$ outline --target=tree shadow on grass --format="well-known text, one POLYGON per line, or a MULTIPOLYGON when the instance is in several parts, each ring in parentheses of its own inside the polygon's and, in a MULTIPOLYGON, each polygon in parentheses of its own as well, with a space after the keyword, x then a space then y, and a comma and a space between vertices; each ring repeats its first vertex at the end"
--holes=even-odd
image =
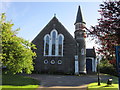
POLYGON ((40 82, 32 78, 25 76, 17 75, 9 74, 11 73, 5 74, 3 72, 2 77, 2 85, 6 85, 19 86, 32 85, 39 85, 40 82))

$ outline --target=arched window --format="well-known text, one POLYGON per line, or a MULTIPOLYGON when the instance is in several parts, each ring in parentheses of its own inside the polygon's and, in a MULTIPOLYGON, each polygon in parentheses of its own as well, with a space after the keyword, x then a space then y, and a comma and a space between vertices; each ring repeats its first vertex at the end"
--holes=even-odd
POLYGON ((44 55, 49 55, 49 50, 50 40, 50 36, 47 34, 44 38, 44 55))
POLYGON ((63 56, 63 44, 64 36, 62 34, 58 34, 57 30, 53 29, 50 34, 45 35, 44 38, 44 56, 63 56))
POLYGON ((59 34, 58 39, 58 55, 63 56, 63 42, 64 38, 62 34, 59 34))
POLYGON ((54 29, 51 33, 52 41, 52 55, 56 55, 55 51, 56 53, 56 43, 57 35, 57 31, 55 30, 54 29))

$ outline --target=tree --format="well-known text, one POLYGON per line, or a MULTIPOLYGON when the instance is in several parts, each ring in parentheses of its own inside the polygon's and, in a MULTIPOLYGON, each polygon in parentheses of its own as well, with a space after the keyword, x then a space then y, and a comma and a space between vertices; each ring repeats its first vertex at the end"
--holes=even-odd
POLYGON ((107 2, 102 3, 104 4, 100 4, 100 10, 97 12, 100 12, 101 16, 100 20, 99 18, 98 21, 98 25, 94 26, 92 26, 92 29, 90 31, 91 36, 98 39, 99 40, 95 42, 98 43, 100 47, 97 49, 99 53, 101 53, 104 57, 105 58, 111 60, 115 60, 115 47, 113 46, 120 45, 120 1, 109 1, 107 2))
POLYGON ((6 17, 4 13, 2 15, 1 13, 0 28, 1 28, 0 31, 1 32, 0 35, 2 38, 2 63, 4 67, 5 65, 8 70, 9 71, 10 71, 15 74, 18 73, 26 72, 26 73, 30 74, 32 70, 33 71, 34 70, 33 63, 33 59, 36 55, 35 52, 34 52, 31 50, 32 48, 35 49, 35 45, 31 43, 28 42, 30 41, 24 40, 24 39, 17 36, 16 35, 19 29, 13 30, 12 29, 12 28, 14 24, 13 24, 10 22, 6 21, 6 17))

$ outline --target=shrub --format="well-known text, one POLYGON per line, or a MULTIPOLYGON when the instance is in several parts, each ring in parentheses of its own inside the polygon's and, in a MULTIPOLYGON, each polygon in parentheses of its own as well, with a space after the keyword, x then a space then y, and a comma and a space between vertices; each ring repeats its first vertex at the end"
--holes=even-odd
POLYGON ((110 64, 108 60, 102 60, 99 65, 100 69, 101 74, 102 73, 109 74, 115 76, 117 76, 117 71, 115 67, 114 68, 113 64, 110 64))

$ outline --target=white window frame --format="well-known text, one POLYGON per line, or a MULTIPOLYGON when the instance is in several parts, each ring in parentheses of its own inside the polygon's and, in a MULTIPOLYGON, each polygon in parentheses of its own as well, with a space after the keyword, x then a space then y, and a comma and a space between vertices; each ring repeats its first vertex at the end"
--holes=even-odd
POLYGON ((51 64, 55 64, 55 60, 51 60, 51 64))
POLYGON ((62 64, 62 60, 58 60, 58 64, 62 64))
POLYGON ((44 60, 44 64, 48 64, 48 60, 46 60, 48 59, 44 60))
POLYGON ((57 41, 58 33, 56 29, 53 29, 50 34, 51 38, 51 45, 50 49, 51 47, 50 52, 51 50, 50 55, 53 56, 57 56, 59 54, 56 53, 58 49, 57 48, 58 45, 57 44, 58 42, 57 41), (53 38, 52 37, 54 31, 56 34, 56 36, 55 43, 56 41, 55 46, 55 55, 52 55, 52 40, 53 38))
POLYGON ((85 55, 85 52, 83 47, 81 50, 81 55, 85 55))
MULTIPOLYGON (((59 37, 62 36, 62 55, 58 55, 61 56, 63 56, 63 46, 64 36, 61 34, 59 34, 58 37, 58 43, 59 41, 59 37)), ((58 52, 59 52, 59 42, 58 44, 58 52)), ((58 54, 59 54, 59 53, 58 53, 58 54)))
POLYGON ((63 34, 58 34, 57 30, 55 29, 54 29, 49 33, 51 34, 46 34, 44 37, 44 56, 57 56, 55 57, 60 56, 60 57, 63 56, 63 46, 64 38, 63 34), (55 43, 56 41, 55 46, 55 55, 52 55, 52 38, 53 40, 52 36, 53 32, 56 32, 56 36, 55 43), (60 49, 58 48, 59 46, 58 40, 61 35, 62 37, 62 55, 59 55, 58 51, 59 52, 58 50, 60 49), (46 55, 45 51, 46 47, 46 37, 49 36, 49 55, 46 55))
POLYGON ((50 51, 50 35, 48 34, 47 33, 44 37, 44 56, 50 56, 48 55, 50 54, 46 55, 46 38, 48 35, 49 39, 49 50, 47 51, 50 51))

